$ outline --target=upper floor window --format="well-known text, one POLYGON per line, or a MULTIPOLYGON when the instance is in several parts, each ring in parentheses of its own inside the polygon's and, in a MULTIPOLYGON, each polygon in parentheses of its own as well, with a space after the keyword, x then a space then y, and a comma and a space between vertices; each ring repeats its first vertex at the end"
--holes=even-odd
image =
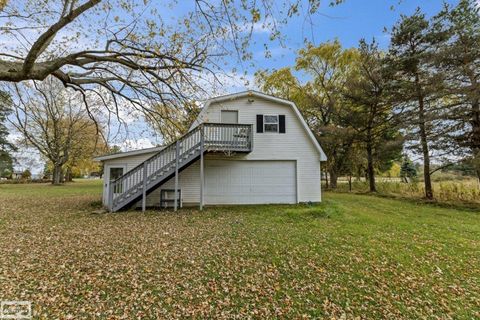
POLYGON ((270 133, 279 133, 283 134, 286 133, 286 115, 270 115, 256 114, 256 132, 259 133, 269 132, 270 133))
POLYGON ((224 123, 234 124, 238 123, 238 111, 236 110, 221 110, 221 122, 224 123))
POLYGON ((272 132, 277 133, 279 128, 279 119, 278 115, 264 115, 264 132, 272 132))

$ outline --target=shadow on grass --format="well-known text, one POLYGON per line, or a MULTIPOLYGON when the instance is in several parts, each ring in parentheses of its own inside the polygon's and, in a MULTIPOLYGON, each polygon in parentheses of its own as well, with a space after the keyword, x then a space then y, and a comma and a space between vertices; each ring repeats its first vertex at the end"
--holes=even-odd
POLYGON ((325 201, 318 204, 300 204, 292 208, 285 210, 285 214, 291 218, 296 219, 300 218, 309 219, 328 219, 338 217, 342 215, 342 210, 337 206, 335 202, 329 201, 325 201))

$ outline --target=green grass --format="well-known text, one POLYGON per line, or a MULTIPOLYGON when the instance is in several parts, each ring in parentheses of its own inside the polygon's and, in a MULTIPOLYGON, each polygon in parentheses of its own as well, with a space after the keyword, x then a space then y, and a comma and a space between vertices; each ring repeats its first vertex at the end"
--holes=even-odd
POLYGON ((78 179, 71 183, 59 186, 44 183, 18 184, 4 184, 0 183, 0 195, 30 195, 34 197, 59 197, 81 195, 101 195, 102 180, 98 179, 94 180, 84 179, 78 179))
POLYGON ((480 317, 480 215, 472 211, 454 209, 365 195, 326 193, 321 205, 289 205, 213 207, 201 212, 194 209, 183 209, 179 213, 150 211, 144 214, 136 211, 113 214, 92 214, 93 204, 98 204, 101 192, 101 181, 83 181, 60 187, 41 185, 0 185, 0 300, 32 300, 37 318, 64 318, 70 315, 76 318, 205 318, 300 318, 431 319, 440 318, 471 319, 480 317))

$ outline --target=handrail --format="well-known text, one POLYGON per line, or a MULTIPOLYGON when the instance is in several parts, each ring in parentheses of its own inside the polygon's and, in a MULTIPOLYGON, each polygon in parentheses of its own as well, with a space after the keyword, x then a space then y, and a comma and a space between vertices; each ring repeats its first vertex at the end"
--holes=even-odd
POLYGON ((123 175, 114 180, 111 180, 111 182, 114 182, 120 179, 124 176, 125 176, 129 173, 139 168, 144 166, 144 162, 147 162, 151 160, 156 157, 169 147, 175 144, 177 140, 184 138, 191 133, 197 130, 199 130, 200 126, 199 126, 195 128, 195 129, 188 132, 181 136, 176 140, 167 145, 156 153, 150 157, 145 160, 145 161, 134 167, 134 168, 123 175))
POLYGON ((144 189, 149 185, 155 185, 156 181, 167 171, 171 170, 174 163, 178 163, 183 166, 183 160, 192 159, 199 154, 201 141, 203 135, 204 151, 236 151, 247 152, 251 151, 252 145, 252 129, 253 125, 245 124, 202 123, 173 142, 164 147, 164 148, 118 178, 109 182, 109 207, 112 212, 118 201, 126 201, 131 197, 144 189))

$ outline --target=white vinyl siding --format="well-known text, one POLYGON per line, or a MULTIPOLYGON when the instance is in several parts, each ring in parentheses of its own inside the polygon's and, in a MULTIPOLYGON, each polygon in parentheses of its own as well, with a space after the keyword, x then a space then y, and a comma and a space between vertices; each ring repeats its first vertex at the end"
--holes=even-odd
POLYGON ((221 110, 227 110, 238 109, 238 122, 241 124, 254 124, 253 152, 245 155, 237 155, 236 158, 247 160, 297 160, 297 166, 298 202, 306 202, 310 201, 315 202, 321 201, 320 178, 320 155, 291 106, 255 97, 253 102, 249 102, 247 97, 222 102, 212 103, 208 108, 201 121, 208 122, 220 122, 221 114, 221 110), (285 115, 285 120, 286 134, 272 134, 256 133, 255 127, 257 114, 268 115, 285 115))
MULTIPOLYGON (((181 190, 182 202, 185 204, 198 204, 199 202, 200 184, 199 161, 196 161, 188 167, 179 173, 179 187, 181 190)), ((175 189, 175 180, 176 179, 172 178, 155 190, 150 193, 147 197, 147 206, 159 206, 160 198, 160 189, 175 189)), ((137 202, 137 207, 141 207, 141 201, 137 202)))
MULTIPOLYGON (((226 174, 220 175, 210 168, 210 164, 220 160, 225 162, 232 161, 238 162, 249 161, 253 163, 264 161, 261 165, 268 166, 272 162, 272 169, 266 168, 267 174, 272 171, 278 170, 278 163, 295 163, 295 179, 291 180, 291 169, 282 168, 286 176, 281 178, 285 180, 284 190, 278 189, 278 193, 288 194, 288 204, 292 198, 292 188, 295 188, 295 202, 321 201, 320 179, 320 155, 295 113, 292 106, 255 97, 250 103, 246 97, 223 102, 211 103, 200 121, 218 123, 222 121, 221 110, 238 110, 238 124, 253 124, 253 151, 247 154, 224 155, 223 153, 207 154, 205 158, 205 179, 206 183, 212 180, 212 174, 225 186, 233 179, 243 179, 245 169, 232 167, 232 173, 229 173, 228 168, 220 169, 226 174), (285 115, 286 134, 272 134, 256 133, 255 127, 257 114, 268 115, 285 115)), ((200 189, 199 160, 179 173, 179 186, 182 190, 182 199, 184 204, 198 204, 200 189)), ((106 165, 114 163, 127 164, 127 172, 154 154, 146 154, 104 161, 106 165)), ((158 188, 147 197, 147 206, 159 205, 160 192, 158 188)), ((265 194, 249 203, 270 203, 275 194, 265 194)), ((253 187, 265 188, 263 181, 250 177, 248 183, 253 187)), ((159 188, 174 189, 174 180, 173 178, 159 188)), ((228 195, 231 203, 239 203, 232 195, 228 195)), ((232 188, 240 188, 237 182, 233 181, 232 188)), ((224 200, 220 202, 217 198, 214 202, 227 204, 224 200)), ((205 197, 205 205, 209 204, 207 200, 214 201, 205 197)), ((278 188, 278 183, 272 182, 278 188)), ((284 202, 281 198, 278 203, 284 202)))
MULTIPOLYGON (((121 166, 126 168, 125 173, 131 170, 142 163, 149 158, 157 152, 153 152, 151 153, 147 153, 139 155, 124 157, 119 158, 115 159, 106 160, 103 162, 105 168, 112 166, 121 166)), ((107 175, 104 174, 103 177, 104 188, 103 189, 104 194, 103 197, 104 204, 106 204, 106 195, 107 187, 106 189, 107 179, 107 175)))

